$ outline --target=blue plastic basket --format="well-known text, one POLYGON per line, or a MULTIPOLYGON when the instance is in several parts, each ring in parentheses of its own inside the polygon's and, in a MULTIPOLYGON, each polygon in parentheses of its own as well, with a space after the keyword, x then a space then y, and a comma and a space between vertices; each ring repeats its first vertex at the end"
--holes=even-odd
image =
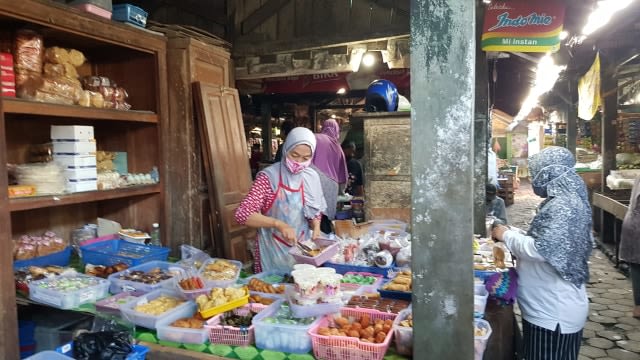
POLYGON ((137 244, 118 239, 98 242, 80 247, 81 254, 83 263, 88 264, 109 266, 121 263, 127 264, 129 267, 139 265, 153 260, 166 261, 169 255, 170 249, 157 246, 137 244))
POLYGON ((67 246, 64 250, 58 252, 43 256, 25 260, 18 260, 14 261, 13 268, 15 269, 26 268, 30 266, 37 266, 41 267, 53 265, 60 266, 65 266, 69 265, 71 252, 72 248, 67 246))
POLYGON ((334 268, 336 272, 343 275, 349 272, 366 272, 381 275, 387 278, 389 271, 393 269, 394 265, 388 268, 384 268, 367 266, 361 266, 342 264, 327 262, 323 263, 323 267, 327 267, 334 268))
POLYGON ((148 13, 142 9, 138 7, 134 6, 130 4, 120 4, 118 5, 113 5, 112 19, 117 21, 129 23, 138 26, 142 27, 146 27, 148 13))

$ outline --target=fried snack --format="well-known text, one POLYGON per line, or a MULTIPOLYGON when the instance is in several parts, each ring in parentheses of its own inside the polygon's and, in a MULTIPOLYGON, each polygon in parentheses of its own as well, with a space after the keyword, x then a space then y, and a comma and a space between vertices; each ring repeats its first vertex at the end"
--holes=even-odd
POLYGON ((506 266, 504 261, 505 259, 505 254, 503 249, 498 246, 494 246, 492 251, 494 259, 494 263, 497 268, 504 269, 506 266))
POLYGON ((262 297, 259 295, 251 295, 249 298, 249 302, 252 303, 259 303, 265 305, 269 305, 271 304, 276 300, 271 298, 262 297))

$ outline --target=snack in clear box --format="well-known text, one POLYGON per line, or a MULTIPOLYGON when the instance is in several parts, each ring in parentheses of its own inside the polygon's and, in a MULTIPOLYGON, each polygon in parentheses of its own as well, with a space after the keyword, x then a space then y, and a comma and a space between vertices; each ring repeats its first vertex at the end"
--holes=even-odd
POLYGON ((185 301, 164 295, 143 304, 139 304, 134 307, 134 311, 140 312, 146 314, 156 316, 160 315, 178 306, 185 301))
POLYGON ((236 265, 226 260, 222 259, 218 259, 206 265, 202 275, 205 279, 210 280, 234 280, 239 270, 236 265))

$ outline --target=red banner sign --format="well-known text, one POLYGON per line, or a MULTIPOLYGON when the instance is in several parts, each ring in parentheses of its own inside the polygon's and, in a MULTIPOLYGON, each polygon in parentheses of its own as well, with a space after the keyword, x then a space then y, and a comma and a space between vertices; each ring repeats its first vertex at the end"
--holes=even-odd
MULTIPOLYGON (((345 91, 354 90, 365 90, 373 80, 380 79, 386 79, 392 82, 400 89, 409 89, 410 85, 410 74, 409 69, 392 69, 375 73, 357 72, 321 73, 322 74, 301 75, 282 77, 267 78, 260 80, 261 84, 259 93, 274 94, 317 93, 335 93, 342 89, 345 91)), ((237 87, 240 89, 253 89, 258 90, 256 80, 237 80, 237 87)))

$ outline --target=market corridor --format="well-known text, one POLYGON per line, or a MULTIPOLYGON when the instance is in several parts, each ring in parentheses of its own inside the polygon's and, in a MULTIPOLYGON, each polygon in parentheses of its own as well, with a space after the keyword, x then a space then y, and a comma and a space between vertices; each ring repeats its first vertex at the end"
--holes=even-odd
MULTIPOLYGON (((616 269, 604 254, 595 248, 590 260, 590 279, 588 287, 588 293, 590 301, 590 315, 583 334, 583 343, 580 353, 579 360, 595 359, 606 360, 610 359, 627 360, 640 359, 640 320, 633 318, 631 314, 633 303, 630 281, 616 269)), ((508 217, 511 224, 526 230, 541 199, 532 192, 529 182, 523 180, 519 188, 515 192, 515 203, 507 208, 508 217)))

